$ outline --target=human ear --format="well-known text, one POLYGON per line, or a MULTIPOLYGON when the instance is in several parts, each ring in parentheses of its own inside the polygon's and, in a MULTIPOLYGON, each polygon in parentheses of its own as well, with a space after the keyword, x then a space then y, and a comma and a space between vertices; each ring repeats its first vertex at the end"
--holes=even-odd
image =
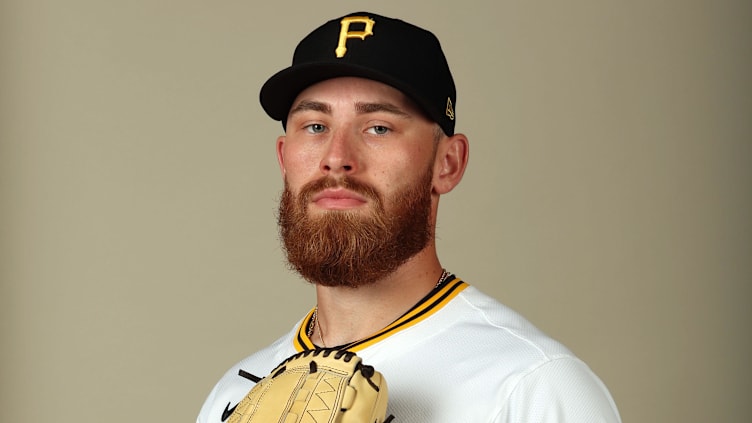
POLYGON ((286 136, 278 136, 276 143, 276 151, 278 162, 283 179, 286 175, 286 172, 284 162, 284 144, 286 140, 286 136))
POLYGON ((467 138, 464 134, 456 134, 449 137, 445 137, 440 140, 437 148, 437 152, 434 164, 434 172, 433 183, 434 191, 439 194, 444 194, 450 192, 454 187, 458 185, 462 178, 466 169, 469 157, 469 142, 467 138))

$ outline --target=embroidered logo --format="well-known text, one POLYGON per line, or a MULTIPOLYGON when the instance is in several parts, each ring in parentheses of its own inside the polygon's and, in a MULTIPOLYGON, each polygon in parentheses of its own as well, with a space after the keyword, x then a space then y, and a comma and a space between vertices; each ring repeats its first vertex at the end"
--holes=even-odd
POLYGON ((236 408, 238 404, 237 404, 231 408, 229 407, 230 403, 228 402, 222 414, 221 421, 224 422, 232 415, 236 408))
POLYGON ((345 56, 347 50, 346 45, 347 39, 356 38, 363 40, 368 36, 373 36, 373 28, 375 21, 366 16, 354 16, 350 17, 342 18, 338 45, 335 51, 337 59, 345 56), (350 31, 350 25, 353 23, 361 23, 365 25, 364 31, 350 31))
POLYGON ((450 121, 455 119, 455 115, 451 98, 447 97, 447 103, 445 112, 447 117, 449 117, 450 121))

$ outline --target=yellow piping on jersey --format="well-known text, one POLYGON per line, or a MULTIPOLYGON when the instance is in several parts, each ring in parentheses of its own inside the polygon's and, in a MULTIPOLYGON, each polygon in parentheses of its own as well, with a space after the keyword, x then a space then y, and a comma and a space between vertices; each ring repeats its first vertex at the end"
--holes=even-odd
MULTIPOLYGON (((337 348, 344 349, 354 352, 364 349, 396 333, 419 323, 439 310, 469 285, 452 275, 450 280, 439 289, 422 300, 402 316, 381 330, 363 339, 337 348)), ((297 335, 293 341, 294 347, 298 352, 317 348, 307 335, 307 329, 310 325, 314 310, 310 310, 298 328, 297 335)))

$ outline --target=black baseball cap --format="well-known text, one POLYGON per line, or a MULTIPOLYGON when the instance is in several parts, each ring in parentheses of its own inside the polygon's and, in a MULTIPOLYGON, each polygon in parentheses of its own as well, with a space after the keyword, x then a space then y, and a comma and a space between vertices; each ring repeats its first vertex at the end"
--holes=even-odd
POLYGON ((454 135, 455 120, 456 90, 450 70, 439 41, 431 32, 401 20, 390 18, 367 12, 356 12, 327 22, 306 36, 296 47, 291 66, 273 75, 263 86, 260 92, 260 102, 267 114, 284 125, 293 102, 299 93, 309 86, 328 79, 347 76, 360 77, 378 81, 398 89, 410 98, 449 135, 454 135))

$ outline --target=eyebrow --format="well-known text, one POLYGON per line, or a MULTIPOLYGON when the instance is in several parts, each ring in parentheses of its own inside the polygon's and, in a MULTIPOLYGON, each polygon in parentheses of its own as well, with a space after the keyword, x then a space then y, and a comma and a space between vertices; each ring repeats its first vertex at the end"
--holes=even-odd
MULTIPOLYGON (((384 112, 405 118, 410 117, 410 114, 405 111, 401 108, 391 103, 373 103, 359 102, 355 104, 355 111, 360 114, 364 114, 380 112, 384 112)), ((332 114, 332 110, 329 104, 317 101, 309 100, 303 100, 290 110, 289 115, 292 115, 300 112, 311 111, 320 112, 326 114, 332 114)))
POLYGON ((331 114, 331 106, 328 104, 320 102, 308 100, 303 100, 290 110, 289 115, 292 115, 299 112, 308 111, 314 111, 321 112, 327 114, 331 114))
POLYGON ((384 112, 396 115, 402 117, 409 117, 410 115, 405 111, 397 106, 390 103, 368 103, 358 102, 355 106, 356 111, 362 114, 380 112, 384 112))

